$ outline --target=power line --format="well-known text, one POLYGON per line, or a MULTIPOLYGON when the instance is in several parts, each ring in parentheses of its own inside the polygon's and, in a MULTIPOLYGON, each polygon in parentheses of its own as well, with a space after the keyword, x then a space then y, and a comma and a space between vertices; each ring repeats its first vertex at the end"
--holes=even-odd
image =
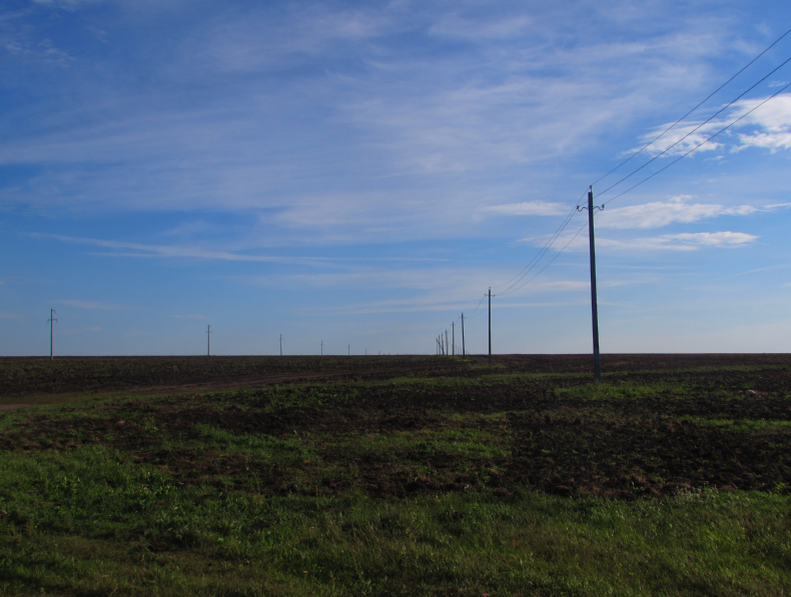
POLYGON ((692 130, 644 164, 603 191, 597 194, 600 196, 614 188, 653 162, 666 153, 671 149, 689 137, 724 111, 729 108, 737 101, 752 90, 786 64, 791 61, 791 56, 780 65, 774 69, 760 80, 729 103, 705 121, 692 130))
POLYGON ((750 110, 721 129, 716 133, 660 169, 633 186, 605 202, 604 205, 606 205, 641 185, 670 167, 682 159, 695 151, 744 118, 791 86, 791 83, 787 84, 774 94, 763 101, 750 110))
POLYGON ((693 108, 667 128, 661 133, 642 147, 635 153, 619 164, 614 168, 592 183, 594 185, 601 181, 640 154, 651 145, 660 139, 699 108, 753 64, 767 52, 791 32, 791 28, 781 36, 729 79, 703 100, 693 108))
POLYGON ((537 255, 517 274, 505 283, 494 288, 500 288, 507 286, 504 290, 500 292, 500 295, 507 293, 526 276, 527 276, 540 261, 559 237, 568 225, 573 217, 577 212, 577 208, 585 195, 584 193, 578 200, 573 209, 564 219, 560 225, 547 242, 539 251, 537 255))
POLYGON ((477 313, 480 307, 487 295, 487 294, 484 293, 478 304, 473 310, 470 315, 466 316, 468 320, 476 316, 477 313))
MULTIPOLYGON (((504 283, 494 288, 506 288, 498 293, 500 297, 515 293, 536 278, 556 260, 586 227, 587 223, 583 225, 559 251, 536 273, 525 280, 528 275, 534 270, 570 223, 586 193, 583 193, 571 212, 566 216, 556 230, 531 261, 514 276, 504 283)), ((596 184, 626 164, 668 133, 751 66, 791 32, 789 29, 730 78, 684 115, 625 160, 594 182, 596 184)), ((790 57, 706 120, 644 164, 597 195, 599 196, 611 190, 649 165, 710 122, 791 61, 790 57)), ((731 123, 669 164, 605 203, 608 203, 622 196, 665 170, 738 122, 771 99, 775 97, 791 85, 789 84, 731 123)), ((467 319, 474 317, 487 295, 485 294, 467 319)))
POLYGON ((509 292, 501 292, 499 296, 505 296, 516 292, 525 286, 539 275, 550 265, 555 261, 560 254, 564 252, 582 231, 589 225, 586 221, 583 225, 560 250, 553 256, 551 260, 547 263, 535 274, 518 287, 509 292))

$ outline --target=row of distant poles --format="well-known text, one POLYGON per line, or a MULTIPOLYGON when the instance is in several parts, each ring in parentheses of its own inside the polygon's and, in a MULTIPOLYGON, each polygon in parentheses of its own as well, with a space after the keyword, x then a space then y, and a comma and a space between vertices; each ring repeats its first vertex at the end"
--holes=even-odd
MULTIPOLYGON (((591 290, 592 330, 593 341, 594 375, 596 381, 601 381, 601 372, 599 340, 596 270, 594 220, 595 210, 604 210, 604 205, 598 206, 593 205, 593 187, 591 186, 588 192, 588 206, 578 206, 577 211, 588 210, 589 245, 591 290)), ((451 341, 448 343, 448 333, 447 329, 436 338, 436 355, 456 355, 455 334, 455 320, 451 326, 451 341)), ((490 286, 486 295, 488 299, 488 360, 490 366, 492 362, 492 296, 490 286)), ((464 337, 464 314, 461 313, 462 355, 467 355, 464 337)))
MULTIPOLYGON (((595 252, 594 213, 596 209, 602 210, 604 206, 593 206, 593 190, 591 185, 588 194, 588 207, 577 207, 580 211, 584 209, 588 210, 591 290, 592 322, 594 365, 594 377, 599 382, 601 378, 597 298, 595 252)), ((449 342, 447 329, 436 338, 436 355, 456 355, 455 332, 455 320, 451 326, 451 338, 449 342)), ((491 300, 492 296, 490 287, 488 293, 488 359, 491 366, 492 354, 492 335, 491 300)), ((54 323, 58 321, 55 317, 56 309, 51 309, 51 316, 47 321, 51 326, 50 349, 50 358, 54 359, 54 323)), ((461 312, 461 355, 466 356, 464 313, 461 312)), ((207 325, 207 356, 211 356, 211 325, 207 325)), ((280 334, 280 356, 283 356, 283 334, 280 334)), ((324 343, 322 339, 320 353, 324 357, 324 343)), ((351 357, 351 346, 347 345, 347 354, 351 357)), ((365 352, 367 357, 368 351, 366 347, 365 352)))
MULTIPOLYGON (((455 320, 451 325, 451 339, 449 344, 448 339, 448 330, 436 337, 436 355, 448 355, 455 356, 457 348, 455 341, 455 320)), ((491 300, 494 295, 491 294, 491 286, 486 296, 488 297, 488 353, 489 363, 491 366, 492 352, 492 335, 491 300)), ((464 313, 462 312, 460 317, 461 323, 461 339, 462 343, 461 350, 461 355, 466 356, 465 328, 464 313)))
MULTIPOLYGON (((47 322, 50 323, 50 358, 54 359, 54 323, 59 320, 55 318, 56 310, 51 308, 51 315, 47 322)), ((207 337, 207 356, 211 356, 211 336, 213 332, 211 325, 207 325, 207 329, 206 333, 207 337)), ((279 342, 280 346, 280 356, 284 356, 283 346, 284 338, 283 334, 280 334, 279 342)), ((320 344, 320 352, 321 356, 324 356, 324 341, 322 340, 320 344)), ((350 343, 347 347, 347 352, 348 356, 351 356, 351 347, 350 343)), ((368 350, 366 347, 365 351, 365 355, 368 356, 368 350)), ((381 355, 381 351, 379 351, 378 355, 381 355)))
MULTIPOLYGON (((451 336, 449 342, 448 334, 448 330, 446 329, 443 334, 439 334, 436 339, 436 355, 451 355, 455 356, 459 347, 456 345, 455 332, 455 321, 453 321, 451 325, 451 336)), ((461 354, 462 356, 466 355, 465 328, 464 321, 464 313, 461 313, 461 354)))

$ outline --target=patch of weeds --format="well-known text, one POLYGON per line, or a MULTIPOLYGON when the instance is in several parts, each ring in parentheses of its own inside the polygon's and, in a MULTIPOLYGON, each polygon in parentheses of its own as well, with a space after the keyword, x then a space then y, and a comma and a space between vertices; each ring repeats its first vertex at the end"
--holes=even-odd
POLYGON ((568 388, 553 388, 553 394, 557 399, 590 401, 599 400, 634 400, 646 396, 660 394, 668 394, 677 389, 664 384, 642 385, 628 382, 617 384, 600 382, 587 384, 568 388))
POLYGON ((295 434, 295 438, 282 439, 264 435, 242 434, 236 434, 224 429, 220 429, 204 424, 194 426, 193 433, 197 436, 199 445, 209 449, 231 454, 241 454, 262 462, 271 462, 283 465, 296 465, 308 461, 317 462, 319 458, 313 447, 304 442, 295 434))

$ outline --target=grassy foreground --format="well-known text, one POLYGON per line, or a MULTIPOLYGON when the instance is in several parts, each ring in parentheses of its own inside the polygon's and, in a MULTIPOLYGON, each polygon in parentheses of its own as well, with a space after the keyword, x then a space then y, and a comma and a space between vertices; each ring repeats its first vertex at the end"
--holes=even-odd
MULTIPOLYGON (((764 396, 762 420, 733 415, 757 372, 745 369, 736 385, 733 376, 718 388, 689 372, 662 380, 617 379, 597 387, 582 383, 574 376, 499 375, 487 378, 328 383, 178 396, 95 399, 0 414, 0 594, 129 595, 784 595, 791 591, 791 498, 782 480, 788 471, 763 462, 753 445, 789 452, 788 397, 780 390, 764 396), (560 430, 614 429, 607 445, 616 440, 623 428, 662 430, 664 426, 744 441, 740 467, 748 467, 747 454, 756 454, 754 468, 719 488, 692 470, 685 486, 641 452, 602 455, 603 447, 589 439, 583 460, 563 460, 560 430), (596 493, 594 484, 573 485, 573 462, 612 473, 627 460, 633 485, 647 478, 645 492, 596 493), (545 486, 567 489, 568 496, 548 493, 529 475, 514 476, 508 472, 536 459, 543 452, 565 478, 545 486), (757 476, 772 482, 754 484, 763 490, 739 491, 738 483, 757 476), (636 400, 659 404, 649 412, 633 408, 636 400), (700 407, 704 392, 716 398, 700 407), (543 427, 526 425, 538 416, 543 427), (669 488, 661 495, 647 486, 669 488)), ((672 466, 696 468, 723 456, 702 451, 698 462, 679 461, 672 466)), ((758 412, 752 398, 743 412, 758 412)))

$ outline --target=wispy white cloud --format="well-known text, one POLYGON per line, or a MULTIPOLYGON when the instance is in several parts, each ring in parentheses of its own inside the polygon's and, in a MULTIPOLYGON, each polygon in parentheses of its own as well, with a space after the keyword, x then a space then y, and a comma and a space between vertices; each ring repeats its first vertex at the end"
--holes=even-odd
MULTIPOLYGON (((768 96, 738 101, 721 115, 706 123, 700 120, 679 124, 646 148, 646 154, 655 156, 661 154, 672 156, 684 154, 698 146, 697 152, 708 152, 726 149, 732 152, 743 150, 750 147, 758 147, 774 151, 791 148, 791 94, 783 93, 767 101, 768 96), (729 125, 741 116, 744 116, 722 135, 716 137, 711 141, 705 142, 713 135, 729 125), (736 132, 746 128, 753 129, 748 132, 736 132)), ((641 144, 648 143, 671 125, 667 123, 657 127, 639 138, 641 144)))
POLYGON ((56 304, 69 306, 82 309, 93 310, 126 310, 134 308, 127 305, 112 304, 94 301, 76 300, 56 300, 56 304))
POLYGON ((212 250, 191 246, 142 244, 99 239, 81 238, 58 235, 30 234, 31 237, 48 238, 70 243, 97 246, 110 249, 130 249, 136 252, 119 252, 97 253, 101 256, 122 257, 174 258, 223 260, 229 261, 268 262, 318 264, 329 260, 318 258, 281 257, 258 255, 248 255, 224 251, 212 250))
MULTIPOLYGON (((614 250, 628 250, 651 251, 659 250, 672 251, 694 251, 704 247, 740 247, 748 245, 757 240, 759 236, 739 232, 725 231, 713 232, 681 233, 647 237, 638 237, 627 239, 615 239, 597 236, 596 241, 597 249, 614 250)), ((558 237, 554 246, 557 250, 565 247, 568 252, 589 251, 587 234, 577 234, 573 232, 565 232, 558 237)), ((543 238, 527 238, 520 241, 538 246, 542 246, 548 239, 543 238)))
POLYGON ((569 211, 569 207, 563 204, 557 203, 538 201, 529 201, 517 203, 489 206, 482 208, 482 211, 506 215, 526 216, 530 215, 545 216, 549 216, 566 215, 569 211))
POLYGON ((758 207, 749 205, 727 206, 716 204, 690 203, 691 196, 681 195, 664 202, 651 202, 640 205, 606 209, 597 215, 597 228, 624 229, 635 229, 656 228, 675 223, 692 223, 705 219, 725 215, 748 215, 761 211, 772 211, 779 206, 758 207))
POLYGON ((306 257, 259 255, 254 255, 226 250, 209 249, 192 245, 166 245, 124 242, 101 239, 72 237, 63 235, 29 233, 25 235, 34 238, 46 238, 74 244, 94 246, 110 249, 121 249, 121 251, 114 251, 90 253, 92 255, 107 257, 151 258, 191 259, 250 262, 279 263, 338 268, 361 262, 439 262, 447 260, 443 258, 401 256, 397 257, 380 257, 369 255, 332 257, 324 256, 310 256, 306 257))
POLYGON ((84 327, 72 328, 58 329, 58 335, 65 334, 72 334, 95 333, 100 333, 104 332, 103 328, 98 326, 88 326, 84 327))
POLYGON ((430 33, 438 36, 457 37, 474 42, 492 39, 502 40, 525 34, 528 29, 534 24, 536 20, 526 15, 512 16, 490 15, 483 19, 464 18, 457 12, 444 16, 429 29, 430 33))

